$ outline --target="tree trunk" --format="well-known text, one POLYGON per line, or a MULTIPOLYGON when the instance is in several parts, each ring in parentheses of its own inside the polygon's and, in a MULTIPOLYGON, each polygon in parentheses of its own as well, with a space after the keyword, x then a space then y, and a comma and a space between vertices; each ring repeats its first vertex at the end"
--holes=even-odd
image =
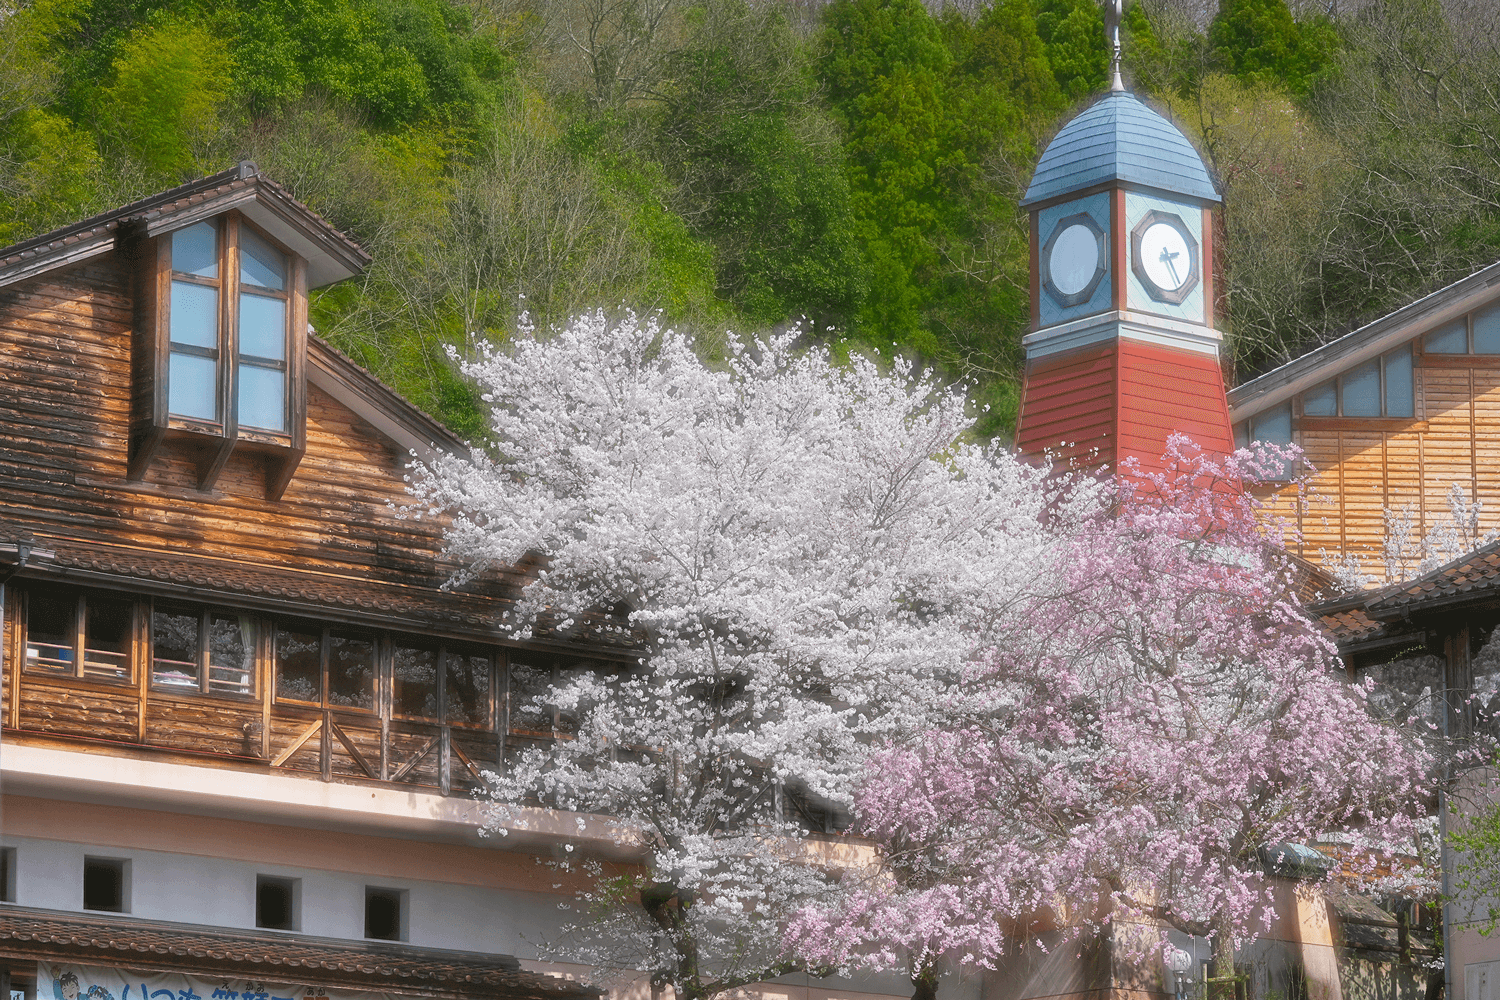
POLYGON ((1209 991, 1209 1000, 1235 1000, 1243 994, 1237 987, 1235 964, 1235 955, 1229 928, 1226 923, 1221 922, 1217 927, 1212 943, 1212 975, 1213 983, 1209 991))
POLYGON ((913 987, 912 1000, 936 1000, 938 987, 938 976, 935 962, 929 959, 924 961, 921 965, 914 968, 910 976, 913 987))

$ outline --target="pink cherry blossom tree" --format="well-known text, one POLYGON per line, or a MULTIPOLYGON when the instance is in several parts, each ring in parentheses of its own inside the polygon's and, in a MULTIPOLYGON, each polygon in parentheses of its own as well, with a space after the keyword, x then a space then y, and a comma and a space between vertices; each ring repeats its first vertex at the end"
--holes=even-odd
POLYGON ((810 904, 788 933, 806 955, 831 964, 910 967, 918 996, 932 996, 940 958, 990 965, 1006 952, 1015 925, 1064 900, 1076 935, 1143 918, 1214 940, 1218 967, 1231 970, 1236 946, 1268 929, 1274 912, 1260 851, 1273 845, 1354 833, 1369 845, 1411 842, 1422 809, 1432 758, 1416 735, 1376 718, 1365 701, 1369 686, 1349 681, 1334 647, 1302 610, 1294 568, 1246 484, 1287 457, 1277 453, 1212 459, 1180 437, 1169 442, 1167 472, 1148 476, 1129 468, 1119 479, 1115 514, 1071 525, 1060 575, 1044 577, 1010 608, 1014 627, 995 644, 977 646, 949 724, 885 743, 871 758, 857 798, 859 830, 879 844, 878 860, 846 878, 846 894, 810 904))
POLYGON ((748 342, 717 365, 702 361, 689 338, 632 317, 616 323, 594 314, 542 337, 529 332, 465 366, 491 402, 495 448, 416 470, 412 516, 444 515, 449 553, 466 567, 454 584, 533 558, 542 566, 505 625, 524 640, 541 615, 583 640, 606 611, 643 644, 639 664, 610 676, 576 675, 556 684, 539 700, 571 721, 565 737, 526 749, 491 779, 495 832, 529 822, 528 804, 609 817, 621 848, 641 861, 640 874, 600 878, 578 903, 585 911, 558 940, 553 955, 611 971, 643 970, 682 1000, 700 1000, 801 966, 782 946, 786 916, 842 891, 832 873, 850 852, 790 807, 794 801, 846 813, 872 747, 935 729, 951 708, 978 649, 1013 645, 1036 587, 1056 594, 1075 539, 1107 510, 1107 486, 1032 467, 999 447, 965 440, 970 421, 965 396, 897 363, 886 369, 862 358, 840 363, 789 335, 748 342))

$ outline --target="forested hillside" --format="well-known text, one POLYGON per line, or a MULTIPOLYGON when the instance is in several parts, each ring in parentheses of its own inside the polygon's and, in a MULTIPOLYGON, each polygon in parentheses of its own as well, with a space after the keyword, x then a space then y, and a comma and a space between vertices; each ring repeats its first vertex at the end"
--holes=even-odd
MULTIPOLYGON (((769 328, 804 317, 815 335, 850 349, 904 352, 980 383, 988 432, 1004 433, 1014 417, 1019 343, 1027 315, 1025 223, 1016 205, 1044 141, 1104 85, 1106 54, 1098 0, 1010 0, 946 7, 905 0, 25 0, 0 3, 0 244, 25 237, 248 158, 365 245, 376 259, 367 277, 320 292, 312 308, 316 329, 464 435, 481 430, 474 391, 454 375, 444 348, 504 338, 523 309, 544 326, 584 307, 658 309, 714 351, 725 329, 769 328)), ((1223 188, 1223 306, 1240 375, 1255 371, 1500 257, 1500 32, 1482 0, 1376 0, 1351 13, 1329 3, 1289 10, 1285 0, 1225 0, 1217 11, 1196 0, 1139 0, 1126 11, 1127 74, 1138 93, 1171 112, 1204 152, 1223 188)))

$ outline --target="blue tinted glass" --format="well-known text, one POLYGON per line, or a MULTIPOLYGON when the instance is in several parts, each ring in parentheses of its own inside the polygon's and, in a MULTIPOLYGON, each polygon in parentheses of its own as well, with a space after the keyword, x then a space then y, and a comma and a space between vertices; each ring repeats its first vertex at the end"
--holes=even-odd
POLYGON ((238 422, 242 426, 284 432, 286 428, 286 377, 284 372, 241 363, 239 370, 238 422))
POLYGON ((1474 353, 1479 354, 1500 354, 1500 303, 1475 313, 1473 319, 1474 353))
POLYGON ((205 277, 217 278, 217 224, 211 221, 204 221, 171 233, 173 270, 205 277))
POLYGON ((216 363, 213 359, 173 352, 170 356, 168 394, 168 408, 172 415, 210 420, 217 420, 216 363))
POLYGON ((1385 368, 1385 412, 1388 417, 1411 417, 1414 413, 1413 376, 1411 348, 1407 346, 1386 356, 1383 360, 1385 368))
POLYGON ((170 324, 170 338, 172 342, 208 348, 218 348, 218 292, 215 288, 183 282, 173 281, 171 291, 170 324))
POLYGON ((241 227, 240 232, 240 260, 241 282, 279 290, 285 289, 286 257, 247 228, 241 227))
POLYGON ((1427 353, 1440 354, 1463 354, 1468 352, 1466 320, 1460 319, 1450 323, 1427 335, 1424 344, 1424 349, 1427 353))
POLYGON ((1254 440, 1283 445, 1290 444, 1292 440, 1291 428, 1290 405, 1285 405, 1258 415, 1254 421, 1254 440))
POLYGON ((1343 416, 1379 416, 1381 412, 1379 360, 1375 359, 1350 371, 1343 376, 1342 391, 1343 416))
POLYGON ((1314 388, 1305 394, 1303 400, 1303 411, 1306 416, 1337 416, 1337 409, 1336 388, 1334 382, 1330 381, 1314 388))
POLYGON ((241 354, 277 360, 285 360, 286 324, 286 300, 242 292, 240 296, 240 325, 239 350, 241 354))
POLYGON ((1248 425, 1245 423, 1235 424, 1234 431, 1235 444, 1236 448, 1248 448, 1249 442, 1248 425))

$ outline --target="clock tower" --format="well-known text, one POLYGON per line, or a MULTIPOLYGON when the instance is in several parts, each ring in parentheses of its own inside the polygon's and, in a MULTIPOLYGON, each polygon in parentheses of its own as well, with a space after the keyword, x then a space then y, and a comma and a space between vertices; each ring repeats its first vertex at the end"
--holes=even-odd
POLYGON ((1024 338, 1025 373, 1016 444, 1027 454, 1049 451, 1061 460, 1113 469, 1131 455, 1147 470, 1157 468, 1168 434, 1182 431, 1210 452, 1226 453, 1234 449, 1220 362, 1221 333, 1213 326, 1212 209, 1221 200, 1197 151, 1173 124, 1123 89, 1116 74, 1115 87, 1067 124, 1045 149, 1021 206, 1030 210, 1032 331, 1024 338))

